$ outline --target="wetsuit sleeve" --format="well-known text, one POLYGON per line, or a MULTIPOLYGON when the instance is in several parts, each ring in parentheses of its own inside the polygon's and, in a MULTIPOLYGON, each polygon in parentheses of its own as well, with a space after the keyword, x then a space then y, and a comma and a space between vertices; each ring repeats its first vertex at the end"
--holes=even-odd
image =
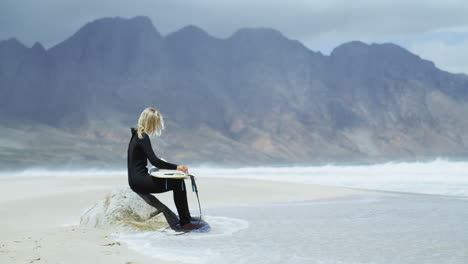
POLYGON ((169 169, 174 170, 178 169, 176 164, 169 163, 162 160, 157 157, 153 151, 149 137, 145 134, 143 134, 143 138, 141 141, 141 145, 145 154, 152 165, 156 166, 157 168, 164 169, 169 169))

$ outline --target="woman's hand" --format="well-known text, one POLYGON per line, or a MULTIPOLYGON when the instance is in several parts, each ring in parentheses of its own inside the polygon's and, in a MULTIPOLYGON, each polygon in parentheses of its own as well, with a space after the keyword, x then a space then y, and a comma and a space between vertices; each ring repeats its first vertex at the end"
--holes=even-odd
POLYGON ((184 165, 178 165, 176 170, 183 171, 183 172, 188 173, 188 168, 184 165))

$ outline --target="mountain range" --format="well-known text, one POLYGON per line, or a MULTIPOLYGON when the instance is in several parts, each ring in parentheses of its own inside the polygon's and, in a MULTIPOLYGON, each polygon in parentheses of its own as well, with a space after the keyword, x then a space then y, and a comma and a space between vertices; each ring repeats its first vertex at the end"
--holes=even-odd
POLYGON ((153 139, 153 146, 157 154, 174 163, 203 164, 219 166, 299 165, 323 163, 374 162, 428 159, 439 157, 468 158, 468 75, 453 74, 437 68, 433 63, 391 43, 374 44, 352 41, 338 46, 328 55, 312 51, 298 41, 287 38, 279 31, 268 28, 242 28, 226 39, 213 37, 200 28, 190 25, 163 37, 148 18, 140 16, 128 19, 118 17, 98 19, 85 25, 69 38, 46 50, 39 42, 28 48, 14 38, 0 42, 0 167, 17 168, 29 166, 125 167, 130 128, 135 125, 142 110, 150 106, 157 108, 165 116, 166 128, 161 137, 153 139))

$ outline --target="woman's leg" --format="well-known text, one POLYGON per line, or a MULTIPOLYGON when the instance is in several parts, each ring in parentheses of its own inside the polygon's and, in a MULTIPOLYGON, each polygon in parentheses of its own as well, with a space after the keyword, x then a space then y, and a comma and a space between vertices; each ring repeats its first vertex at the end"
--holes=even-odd
POLYGON ((187 223, 190 223, 191 216, 190 215, 187 198, 187 194, 184 180, 180 179, 181 180, 176 180, 175 184, 175 188, 173 190, 173 195, 175 204, 180 218, 180 222, 181 226, 187 223))
POLYGON ((190 223, 191 218, 188 205, 186 188, 185 183, 183 179, 169 179, 157 178, 153 177, 154 187, 153 192, 158 193, 164 192, 172 190, 173 194, 174 202, 178 212, 180 220, 180 224, 181 226, 185 224, 190 223))

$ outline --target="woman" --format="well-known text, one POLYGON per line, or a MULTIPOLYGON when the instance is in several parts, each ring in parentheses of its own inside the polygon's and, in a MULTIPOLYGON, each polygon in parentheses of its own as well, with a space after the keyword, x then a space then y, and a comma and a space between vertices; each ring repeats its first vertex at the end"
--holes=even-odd
POLYGON ((153 165, 161 169, 168 169, 188 172, 188 168, 182 165, 178 165, 166 162, 158 158, 155 154, 152 148, 149 136, 155 134, 159 136, 164 128, 164 122, 163 117, 156 109, 149 107, 142 112, 138 121, 137 129, 131 127, 132 136, 129 144, 128 153, 128 181, 132 190, 138 193, 159 193, 173 190, 174 201, 180 218, 179 224, 181 228, 185 230, 194 229, 198 227, 190 222, 191 218, 188 206, 185 184, 183 179, 167 179, 155 178, 148 174, 147 165, 147 159, 153 165))

